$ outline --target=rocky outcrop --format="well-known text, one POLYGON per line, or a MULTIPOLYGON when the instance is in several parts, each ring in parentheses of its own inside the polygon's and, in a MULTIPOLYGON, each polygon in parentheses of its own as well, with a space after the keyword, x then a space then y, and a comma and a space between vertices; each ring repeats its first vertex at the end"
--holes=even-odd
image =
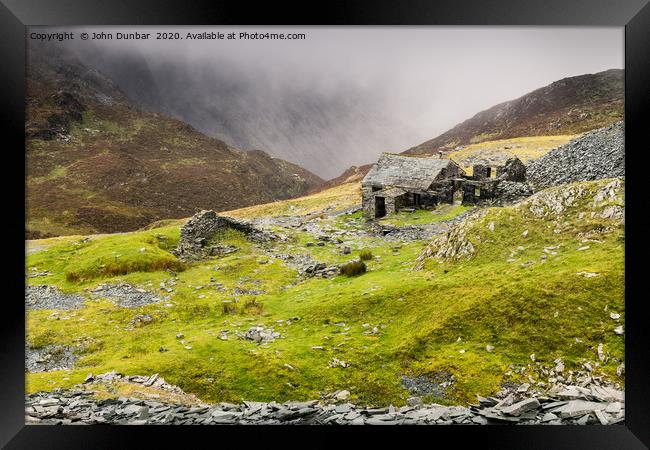
MULTIPOLYGON (((553 221, 560 233, 562 220, 571 219, 583 220, 585 217, 611 220, 611 225, 595 227, 587 233, 592 235, 610 232, 624 222, 624 178, 616 178, 609 180, 602 180, 589 183, 576 183, 564 186, 558 186, 545 189, 509 207, 513 211, 523 215, 532 215, 534 219, 553 221)), ((444 261, 455 261, 473 256, 476 250, 474 245, 467 235, 474 230, 478 220, 488 214, 488 208, 477 211, 468 218, 450 227, 449 231, 434 238, 428 246, 423 250, 415 261, 414 270, 421 270, 429 257, 444 261)), ((486 226, 493 232, 495 223, 490 221, 486 226)), ((521 183, 511 183, 516 186, 521 183)), ((581 238, 587 237, 584 233, 581 238)), ((474 237, 475 243, 479 240, 474 237)))
POLYGON ((517 205, 517 207, 531 212, 536 218, 556 219, 563 215, 567 214, 570 209, 576 209, 581 204, 585 206, 584 210, 577 213, 584 216, 588 214, 592 217, 598 217, 606 219, 624 219, 624 178, 616 178, 610 181, 603 181, 596 184, 573 184, 569 186, 555 187, 539 192, 517 205))
POLYGON ((249 239, 256 242, 267 242, 279 238, 275 234, 258 229, 249 223, 224 216, 217 215, 213 210, 203 210, 191 217, 186 224, 181 227, 179 245, 171 252, 183 260, 199 260, 211 256, 217 256, 227 254, 237 250, 230 246, 224 246, 214 242, 219 233, 231 229, 241 232, 249 239))
POLYGON ((25 130, 27 139, 34 139, 51 140, 58 136, 62 136, 69 132, 72 122, 82 122, 82 113, 87 109, 78 99, 78 98, 69 92, 59 91, 51 95, 51 98, 47 100, 53 107, 49 113, 27 121, 25 130))
POLYGON ((299 254, 276 254, 274 257, 285 262, 289 266, 298 270, 299 274, 308 278, 313 277, 330 278, 340 274, 340 269, 338 265, 333 265, 329 266, 325 263, 316 261, 306 254, 299 254))
POLYGON ((621 177, 625 175, 624 122, 618 122, 609 126, 588 133, 550 152, 529 164, 527 168, 527 178, 536 190, 555 185, 606 178, 621 177))
POLYGON ((474 246, 467 236, 467 232, 473 227, 476 221, 485 216, 487 210, 479 210, 466 220, 464 220, 451 227, 447 233, 437 236, 423 251, 416 260, 414 270, 421 270, 424 266, 426 260, 433 257, 441 260, 452 261, 458 260, 472 256, 475 251, 474 246))

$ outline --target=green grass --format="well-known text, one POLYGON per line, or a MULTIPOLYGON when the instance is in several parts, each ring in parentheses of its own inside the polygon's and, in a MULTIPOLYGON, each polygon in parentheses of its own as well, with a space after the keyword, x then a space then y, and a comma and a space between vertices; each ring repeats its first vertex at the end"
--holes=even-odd
POLYGON ((333 210, 340 210, 352 207, 361 203, 361 192, 359 183, 347 183, 313 194, 295 199, 279 201, 270 203, 243 208, 237 210, 224 213, 233 217, 244 218, 250 218, 262 216, 299 215, 320 214, 325 207, 329 207, 333 210))
POLYGON ((362 261, 352 261, 341 266, 341 274, 346 275, 344 276, 351 277, 358 276, 362 274, 366 273, 367 268, 366 264, 362 261))
POLYGON ((461 205, 456 205, 442 204, 431 210, 427 209, 417 209, 411 212, 400 211, 380 219, 380 223, 396 226, 417 225, 422 225, 449 220, 471 209, 471 206, 461 205))
POLYGON ((67 167, 61 166, 55 166, 50 172, 49 174, 43 177, 33 177, 30 179, 30 183, 38 184, 47 181, 65 177, 68 173, 67 167))
POLYGON ((475 136, 470 139, 470 143, 475 143, 483 141, 487 141, 499 135, 496 132, 494 133, 482 133, 475 136))
MULTIPOLYGON (((289 242, 254 245, 235 232, 221 237, 225 243, 239 247, 236 253, 191 265, 180 273, 170 301, 134 309, 119 308, 107 300, 87 301, 85 308, 53 316, 51 311, 30 311, 27 318, 28 339, 37 345, 82 343, 82 355, 75 370, 27 374, 28 392, 73 386, 89 374, 115 370, 128 374, 157 374, 206 401, 279 401, 317 398, 320 393, 349 389, 355 402, 374 405, 403 404, 409 395, 400 385, 401 376, 451 373, 457 378, 444 399, 428 399, 448 403, 473 401, 475 394, 490 395, 508 380, 525 380, 528 373, 507 375, 510 365, 530 365, 529 355, 535 352, 538 361, 551 364, 559 356, 571 370, 587 359, 597 362, 596 347, 601 342, 611 358, 594 371, 623 383, 614 370, 624 359, 624 339, 612 330, 624 322, 623 227, 605 219, 590 216, 592 195, 606 182, 580 183, 588 192, 565 211, 556 225, 555 217, 536 218, 527 206, 492 208, 466 232, 476 251, 471 258, 454 261, 427 260, 423 270, 411 270, 425 242, 393 243, 377 238, 355 238, 353 250, 369 249, 373 255, 363 276, 305 279, 269 253, 307 253, 319 261, 339 263, 351 260, 335 245, 305 247, 309 234, 293 230, 289 242), (263 346, 235 338, 234 333, 258 324, 275 328, 283 337, 263 346), (127 324, 136 313, 151 313, 154 323, 132 329, 127 324), (581 243, 582 237, 607 225, 613 229, 593 236, 598 242, 581 243), (328 362, 335 357, 351 364, 346 368, 328 368, 328 362), (233 289, 263 291, 261 295, 234 294, 233 289), (224 302, 236 302, 237 310, 223 311, 224 302), (611 310, 621 314, 620 323, 608 318, 611 310), (556 256, 543 251, 548 246, 558 246, 556 256), (577 272, 598 272, 596 277, 584 278, 577 272), (221 330, 229 330, 229 340, 218 339, 221 330), (187 350, 175 336, 183 332, 187 350), (300 317, 287 326, 283 320, 300 317), (487 344, 495 347, 491 353, 484 350, 487 344)), ((62 241, 27 256, 27 266, 53 272, 47 277, 29 279, 29 283, 58 285, 67 291, 79 291, 101 282, 128 282, 153 291, 172 277, 166 271, 132 272, 117 277, 102 273, 101 264, 118 254, 125 262, 164 261, 174 257, 168 252, 178 240, 178 225, 138 232, 97 237, 87 242, 62 241), (92 277, 78 283, 68 280, 66 274, 72 271, 91 273, 92 277)), ((351 215, 324 220, 322 225, 336 229, 359 226, 358 217, 351 215)))
POLYGON ((372 259, 373 258, 372 251, 369 249, 362 249, 359 253, 360 260, 363 261, 368 261, 372 259))
POLYGON ((86 110, 82 112, 82 122, 72 122, 70 129, 70 134, 73 140, 83 140, 85 135, 89 133, 86 129, 91 130, 90 133, 96 132, 112 134, 118 136, 122 136, 124 133, 124 127, 115 122, 98 118, 92 110, 86 110))
POLYGON ((33 283, 44 284, 56 284, 68 290, 84 286, 91 282, 121 275, 133 274, 137 278, 147 277, 146 273, 170 270, 183 270, 183 265, 169 251, 177 245, 179 237, 179 227, 166 227, 148 231, 99 236, 88 238, 72 237, 49 240, 57 243, 49 245, 46 250, 29 255, 27 263, 27 269, 35 268, 40 270, 47 268, 53 275, 29 280, 33 283))

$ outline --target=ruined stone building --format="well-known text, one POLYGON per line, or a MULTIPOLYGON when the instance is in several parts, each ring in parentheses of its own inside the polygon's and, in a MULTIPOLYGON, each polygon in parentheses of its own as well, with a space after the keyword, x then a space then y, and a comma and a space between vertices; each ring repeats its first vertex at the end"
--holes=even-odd
POLYGON ((439 157, 423 157, 384 153, 362 181, 362 202, 363 216, 369 219, 379 218, 403 209, 409 209, 433 207, 441 203, 461 202, 465 204, 473 204, 500 196, 502 191, 498 187, 504 182, 524 183, 526 166, 517 158, 510 158, 504 166, 492 167, 481 165, 475 165, 471 177, 452 160, 439 157))
POLYGON ((460 187, 455 185, 454 180, 466 174, 454 161, 448 159, 425 157, 407 156, 388 153, 384 153, 362 181, 363 211, 366 218, 378 218, 407 207, 434 206, 441 202, 451 203, 453 199, 453 193, 460 187))

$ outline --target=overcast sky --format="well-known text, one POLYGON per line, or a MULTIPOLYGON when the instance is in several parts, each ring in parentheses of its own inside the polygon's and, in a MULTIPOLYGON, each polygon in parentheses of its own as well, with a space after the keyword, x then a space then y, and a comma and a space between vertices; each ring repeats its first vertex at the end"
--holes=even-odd
POLYGON ((501 102, 513 99, 561 78, 623 67, 623 28, 568 27, 373 27, 122 27, 66 28, 73 31, 140 32, 173 31, 185 36, 188 31, 306 33, 306 40, 265 41, 255 40, 146 40, 67 41, 88 63, 99 67, 117 80, 132 97, 147 88, 128 80, 129 66, 112 69, 121 58, 133 66, 134 77, 142 77, 142 63, 157 90, 140 96, 161 96, 159 105, 149 98, 150 108, 159 107, 204 131, 238 146, 260 148, 272 154, 298 163, 327 177, 334 176, 350 165, 371 162, 383 151, 401 151, 436 136, 480 111, 501 102), (234 118, 226 117, 231 110, 234 118))

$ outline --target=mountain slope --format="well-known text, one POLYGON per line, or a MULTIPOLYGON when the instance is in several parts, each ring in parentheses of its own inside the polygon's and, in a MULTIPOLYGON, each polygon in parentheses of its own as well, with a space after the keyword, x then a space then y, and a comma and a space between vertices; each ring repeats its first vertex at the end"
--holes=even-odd
POLYGON ((27 113, 26 121, 28 237, 64 234, 125 231, 136 229, 158 219, 186 217, 199 209, 224 210, 293 197, 311 190, 322 182, 319 177, 294 164, 271 157, 263 151, 244 151, 233 148, 221 141, 206 136, 185 123, 153 112, 142 111, 107 77, 56 51, 43 52, 32 49, 29 55, 27 113))
POLYGON ((110 52, 101 43, 95 47, 91 44, 79 48, 80 59, 111 77, 126 94, 147 109, 165 114, 191 124, 202 132, 239 148, 263 148, 273 156, 290 160, 325 178, 334 177, 347 166, 363 161, 380 150, 401 148, 404 142, 413 142, 411 137, 415 129, 408 119, 392 111, 389 92, 363 80, 332 79, 310 67, 301 67, 298 73, 289 71, 290 64, 281 64, 282 58, 267 66, 244 64, 237 58, 229 58, 219 50, 210 61, 192 59, 191 63, 177 58, 172 60, 137 51, 110 52))
POLYGON ((487 141, 527 136, 576 134, 606 126, 623 118, 624 94, 624 71, 619 69, 613 69, 597 73, 582 75, 563 79, 529 93, 517 99, 499 104, 479 113, 437 137, 404 151, 408 154, 431 154, 439 150, 445 151, 461 146, 487 141))
POLYGON ((361 166, 352 166, 344 171, 342 174, 334 178, 328 180, 324 183, 313 190, 313 192, 322 191, 337 186, 355 182, 360 182, 370 170, 374 164, 366 164, 361 166))

